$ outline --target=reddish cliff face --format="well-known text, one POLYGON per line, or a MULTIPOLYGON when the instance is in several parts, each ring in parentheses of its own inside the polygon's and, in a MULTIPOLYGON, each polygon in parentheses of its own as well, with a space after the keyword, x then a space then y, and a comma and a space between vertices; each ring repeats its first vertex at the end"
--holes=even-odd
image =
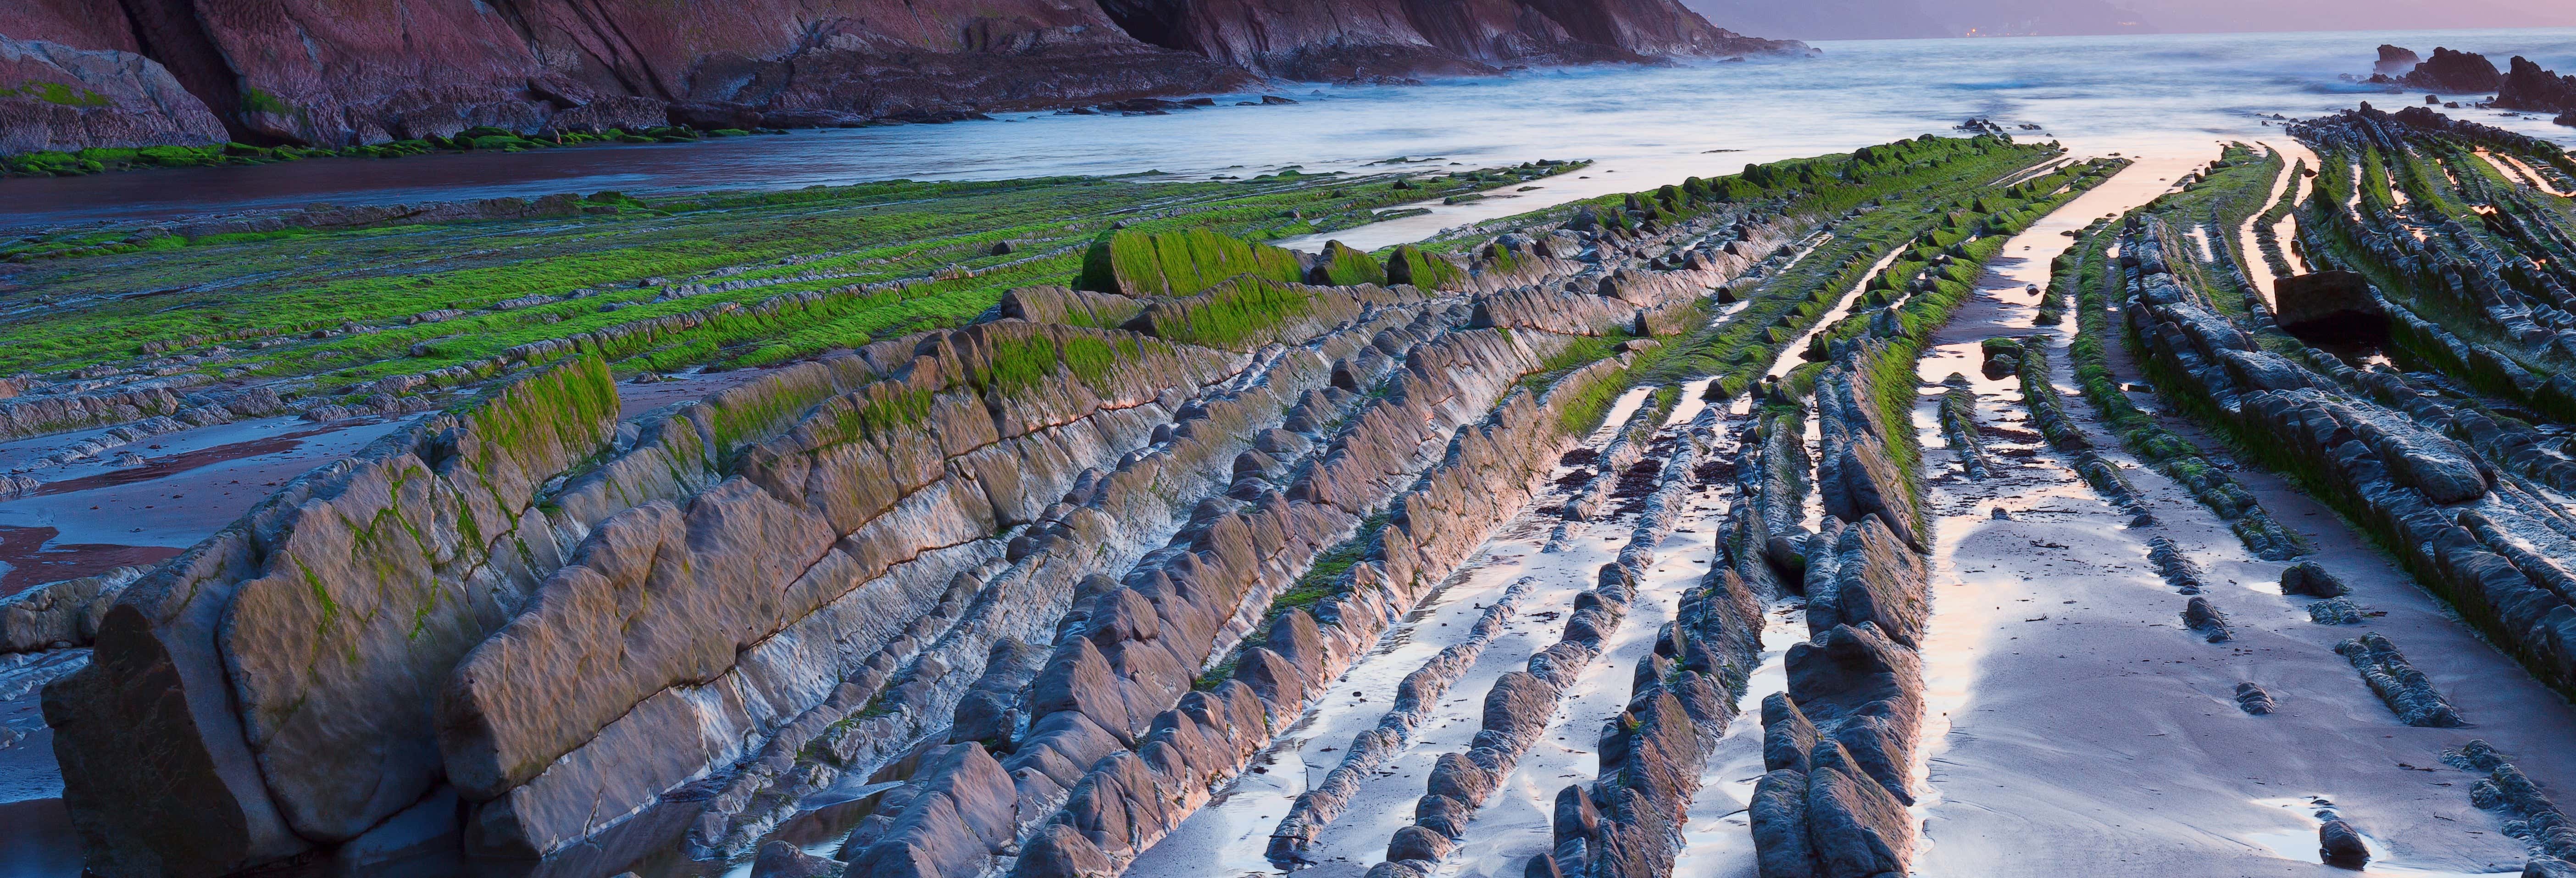
POLYGON ((0 151, 235 140, 334 146, 454 133, 485 125, 523 131, 654 127, 673 120, 709 126, 796 125, 1059 106, 1242 87, 1264 76, 1320 80, 1366 80, 1487 71, 1514 66, 1774 51, 1795 45, 1746 39, 1714 27, 1671 0, 1010 0, 731 0, 717 4, 639 0, 415 0, 393 15, 378 0, 26 0, 0 9, 0 122, 12 136, 0 151))
POLYGON ((1312 80, 1383 80, 1422 74, 1486 73, 1535 64, 1645 61, 1673 56, 1723 56, 1797 49, 1795 43, 1746 38, 1716 27, 1671 0, 1351 0, 1326 4, 1285 0, 1102 0, 1109 14, 1137 38, 1162 46, 1192 52, 1269 75, 1312 80))

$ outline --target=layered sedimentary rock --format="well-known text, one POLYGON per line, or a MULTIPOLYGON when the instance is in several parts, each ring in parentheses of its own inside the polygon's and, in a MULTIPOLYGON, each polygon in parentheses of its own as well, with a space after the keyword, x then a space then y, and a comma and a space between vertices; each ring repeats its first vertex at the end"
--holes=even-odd
POLYGON ((1272 834, 1266 857, 1284 868, 1306 861, 1303 855, 1323 828, 1341 815, 1363 782, 1409 741, 1452 684, 1469 669, 1505 623, 1516 613, 1530 582, 1516 582, 1479 617, 1466 639, 1445 648, 1399 682, 1392 707, 1375 726, 1356 735, 1345 751, 1345 758, 1310 789, 1299 795, 1272 834))
POLYGON ((1827 494, 1829 517, 1805 553, 1811 639, 1791 647, 1785 659, 1789 689, 1763 701, 1765 770, 1748 805, 1760 872, 1766 878, 1853 878, 1906 873, 1916 836, 1909 777, 1925 699, 1921 660, 1914 651, 1929 617, 1928 572, 1923 559, 1888 523, 1917 521, 1916 507, 1887 451, 1887 437, 1878 425, 1878 394, 1871 389, 1864 366, 1875 354, 1864 344, 1845 346, 1818 383, 1819 414, 1830 449, 1838 446, 1846 479, 1869 473, 1889 489, 1867 504, 1827 494))
POLYGON ((1576 235, 1594 255, 1531 266, 1413 254, 1413 271, 1452 277, 1454 289, 1336 285, 1182 271, 1168 247, 1139 262, 1104 254, 1113 288, 1161 277, 1150 293, 1025 287, 973 326, 888 340, 783 369, 695 401, 621 420, 615 388, 586 341, 495 364, 555 361, 292 483, 233 527, 128 586, 105 607, 44 620, 97 643, 92 665, 46 691, 74 820, 101 875, 220 875, 305 862, 342 875, 409 869, 607 876, 655 850, 712 860, 745 855, 836 784, 897 779, 839 855, 858 874, 1077 873, 1125 861, 1186 813, 1528 499, 1582 417, 1655 343, 1643 340, 1524 388, 1575 336, 1628 329, 1728 278, 1705 262, 1669 281, 1604 282, 1641 263, 1598 255, 1646 245, 1700 246, 1747 211, 1727 206, 1661 230, 1576 235), (1312 608, 1264 613, 1323 551, 1358 539, 1366 555, 1312 608), (1533 326, 1486 326, 1480 301, 1509 295, 1533 326), (1530 286, 1586 293, 1530 298, 1530 286))
MULTIPOLYGON (((2562 559, 2576 557, 2575 524, 2521 475, 2490 462, 2484 452, 2445 433, 2465 433, 2484 417, 2419 389, 2392 370, 2358 371, 2312 348, 2292 357, 2269 353, 2207 302, 2205 293, 2175 279, 2160 260, 2137 257, 2161 251, 2168 232, 2150 221, 2133 223, 2123 241, 2124 315, 2163 377, 2158 383, 2208 402, 2223 420, 2276 464, 2306 475, 2330 500, 2382 537, 2419 581, 2445 598, 2544 681, 2562 689, 2576 686, 2576 585, 2562 559)), ((2405 675, 2387 670, 2393 650, 2355 649, 2355 665, 2391 681, 2405 675)))
POLYGON ((449 0, 407 6, 398 14, 368 4, 317 0, 261 5, 222 0, 184 0, 155 6, 41 3, 0 13, 0 106, 0 151, 241 141, 334 147, 438 136, 486 126, 513 131, 643 129, 675 124, 711 129, 830 124, 876 118, 938 119, 962 113, 1078 104, 1243 87, 1263 76, 1339 80, 1490 71, 1500 66, 1736 55, 1796 48, 1721 31, 1672 0, 1487 1, 1463 6, 1348 0, 1325 4, 1017 0, 998 6, 946 2, 904 5, 862 0, 807 4, 766 1, 697 9, 519 0, 494 4, 449 0))
MULTIPOLYGON (((1672 531, 1689 499, 1697 461, 1716 424, 1714 412, 1708 412, 1672 437, 1660 474, 1615 562, 1599 567, 1592 587, 1576 594, 1560 640, 1533 653, 1525 669, 1502 673, 1484 698, 1480 728, 1466 751, 1440 754, 1427 779, 1427 793, 1417 801, 1414 824, 1397 830, 1387 845, 1385 862, 1370 870, 1374 876, 1427 876, 1463 840, 1467 823, 1494 794, 1502 791, 1518 763, 1548 727, 1560 701, 1620 625, 1654 556, 1654 546, 1672 531)), ((1604 758, 1635 763, 1665 782, 1654 805, 1669 823, 1697 784, 1675 785, 1671 781, 1695 775, 1706 745, 1723 731, 1750 661, 1748 644, 1758 653, 1760 615, 1750 591, 1738 580, 1689 590, 1677 625, 1660 632, 1657 650, 1640 665, 1630 712, 1656 713, 1666 689, 1691 707, 1688 718, 1662 718, 1689 745, 1673 753, 1637 754, 1623 736, 1631 730, 1616 722, 1604 730, 1604 758), (1685 646, 1699 648, 1699 673, 1674 667, 1685 660, 1685 646)), ((1597 820, 1578 831, 1598 834, 1605 829, 1597 820)), ((1578 827, 1559 827, 1560 839, 1578 827)), ((1585 795, 1576 787, 1562 795, 1585 795)), ((1634 875, 1623 866, 1609 871, 1634 875)))
MULTIPOLYGON (((1722 563, 1682 595, 1674 620, 1658 630, 1653 649, 1637 661, 1630 700, 1599 732, 1600 773, 1597 781, 1561 788, 1556 801, 1551 852, 1528 863, 1528 875, 1639 876, 1671 874, 1680 848, 1680 832, 1710 751, 1729 725, 1761 652, 1763 594, 1722 563)), ((1702 447, 1714 440, 1715 413, 1707 410, 1679 436, 1655 493, 1649 496, 1618 561, 1602 567, 1594 594, 1606 605, 1624 604, 1654 559, 1652 549, 1678 521, 1702 447)), ((1498 785, 1508 775, 1511 762, 1482 755, 1515 738, 1508 732, 1497 733, 1489 700, 1487 728, 1457 771, 1498 785)), ((1582 601, 1568 628, 1568 641, 1581 641, 1582 601)), ((1540 718, 1554 705, 1541 704, 1540 718)))

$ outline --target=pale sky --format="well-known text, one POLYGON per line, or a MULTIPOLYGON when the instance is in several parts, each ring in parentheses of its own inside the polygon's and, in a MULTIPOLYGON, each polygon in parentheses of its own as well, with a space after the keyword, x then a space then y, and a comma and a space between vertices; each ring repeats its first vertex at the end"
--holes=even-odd
POLYGON ((2576 0, 2128 0, 2121 4, 2136 10, 2163 32, 2346 30, 2576 26, 2576 0))

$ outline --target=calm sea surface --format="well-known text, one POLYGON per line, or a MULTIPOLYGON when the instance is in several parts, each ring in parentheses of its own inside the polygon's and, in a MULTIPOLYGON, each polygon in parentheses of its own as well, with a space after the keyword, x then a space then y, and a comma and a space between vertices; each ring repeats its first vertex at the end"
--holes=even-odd
MULTIPOLYGON (((2043 128, 2017 134, 2059 139, 2082 151, 2151 154, 2207 151, 2215 140, 2281 138, 2267 116, 2307 117, 2371 100, 2390 108, 2423 100, 2337 79, 2339 74, 2366 74, 2380 42, 2406 46, 2428 56, 2436 45, 2486 53, 2500 64, 2517 53, 2559 70, 2576 70, 2576 29, 2533 29, 1824 42, 1814 57, 1652 68, 1614 67, 1539 71, 1405 87, 1279 86, 1299 105, 1217 108, 1141 117, 1023 114, 976 122, 818 131, 687 144, 371 160, 318 160, 256 167, 146 171, 90 177, 0 180, 0 226, 48 225, 333 202, 393 203, 562 192, 781 189, 892 178, 983 179, 1062 174, 1248 175, 1295 164, 1308 171, 1353 170, 1398 156, 1472 165, 1583 157, 1600 162, 1582 175, 1521 194, 1339 234, 1362 247, 1407 240, 1458 223, 1524 211, 1562 200, 1737 170, 1742 164, 1830 152, 1927 132, 1945 133, 1971 115, 2043 128)), ((2576 145, 2576 128, 2475 109, 2461 114, 2576 145)))

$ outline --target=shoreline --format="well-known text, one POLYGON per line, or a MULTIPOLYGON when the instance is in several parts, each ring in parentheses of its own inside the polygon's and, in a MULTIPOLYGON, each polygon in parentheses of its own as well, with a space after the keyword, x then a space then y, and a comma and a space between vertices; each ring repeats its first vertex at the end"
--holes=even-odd
MULTIPOLYGON (((804 130, 791 137, 711 139, 688 150, 565 149, 421 156, 397 165, 315 160, 210 171, 0 180, 15 204, 2 224, 24 227, 328 203, 397 203, 612 190, 642 195, 729 189, 782 190, 874 180, 969 180, 1160 171, 1185 177, 1248 176, 1298 164, 1307 171, 1354 170, 1399 156, 1476 164, 1573 154, 1601 160, 1589 180, 1567 181, 1509 200, 1432 206, 1433 214, 1407 219, 1402 234, 1418 236, 1527 210, 1522 204, 1626 192, 1636 174, 1659 180, 1733 172, 1744 165, 1816 155, 1928 132, 1946 134, 1965 117, 1989 116, 2019 138, 2057 139, 2087 154, 2199 154, 2210 139, 2279 139, 2272 113, 2309 117, 2384 98, 2383 90, 2334 81, 2336 72, 2361 68, 2372 40, 2464 42, 2474 47, 2522 46, 2576 68, 2576 31, 2499 32, 2028 38, 2012 42, 1909 40, 1825 44, 1826 54, 1790 62, 1558 67, 1509 74, 1426 79, 1416 86, 1299 84, 1278 93, 1302 102, 1257 113, 1185 112, 1138 117, 997 113, 993 122, 804 130), (2193 65, 2110 65, 2094 60, 2120 48, 2185 51, 2193 65), (1912 80, 1893 73, 1911 65, 1928 72, 1912 80), (1686 111, 1667 97, 1695 99, 1686 111)), ((2576 129, 2466 108, 2461 115, 2569 143, 2576 129)), ((1228 92, 1221 104, 1261 94, 1228 92)))

